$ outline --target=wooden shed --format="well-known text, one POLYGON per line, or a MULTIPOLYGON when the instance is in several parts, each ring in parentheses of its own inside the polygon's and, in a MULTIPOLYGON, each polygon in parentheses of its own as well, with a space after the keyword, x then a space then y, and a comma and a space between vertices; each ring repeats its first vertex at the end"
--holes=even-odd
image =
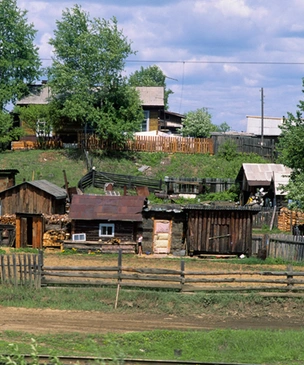
POLYGON ((56 214, 65 214, 67 193, 65 189, 61 188, 54 184, 45 180, 35 180, 22 183, 9 188, 1 192, 0 193, 0 197, 1 215, 20 213, 49 214, 49 215, 56 214))
POLYGON ((187 250, 189 254, 197 254, 201 253, 216 254, 242 254, 251 255, 252 239, 252 229, 253 215, 259 212, 260 208, 229 206, 220 207, 218 206, 189 205, 184 207, 184 210, 187 214, 187 232, 186 236, 187 250))

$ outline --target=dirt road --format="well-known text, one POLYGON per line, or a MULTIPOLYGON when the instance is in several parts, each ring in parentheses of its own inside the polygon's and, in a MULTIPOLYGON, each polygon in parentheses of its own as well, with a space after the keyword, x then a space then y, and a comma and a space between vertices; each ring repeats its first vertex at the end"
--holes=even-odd
POLYGON ((68 311, 45 309, 32 309, 5 307, 0 306, 0 329, 3 331, 8 330, 25 332, 34 334, 51 333, 100 333, 115 332, 119 333, 159 329, 196 330, 221 328, 242 329, 291 329, 295 330, 304 328, 304 321, 301 316, 290 317, 290 315, 282 316, 276 318, 271 316, 255 317, 249 318, 245 316, 239 317, 209 315, 196 317, 180 317, 167 315, 149 315, 142 313, 133 314, 68 311))

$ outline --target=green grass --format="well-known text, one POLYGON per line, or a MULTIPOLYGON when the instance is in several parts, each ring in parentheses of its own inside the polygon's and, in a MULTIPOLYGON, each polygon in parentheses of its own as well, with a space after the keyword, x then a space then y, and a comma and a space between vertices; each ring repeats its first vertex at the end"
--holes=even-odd
MULTIPOLYGON (((157 179, 164 179, 165 176, 178 177, 219 178, 236 178, 243 162, 267 162, 257 155, 246 155, 240 154, 232 161, 228 161, 221 157, 200 154, 190 155, 183 154, 147 153, 122 152, 116 153, 112 152, 108 154, 100 152, 95 154, 90 154, 89 158, 98 171, 110 172, 119 174, 138 175, 136 176, 145 175, 157 179), (138 170, 143 165, 151 167, 143 173, 138 170)), ((16 177, 16 184, 20 183, 25 180, 29 181, 32 180, 45 179, 60 186, 64 186, 64 177, 63 170, 65 170, 69 182, 69 186, 77 186, 79 181, 87 172, 87 166, 85 158, 82 156, 79 150, 71 149, 63 150, 40 150, 18 151, 5 151, 0 154, 1 169, 18 169, 19 173, 16 177)))
POLYGON ((8 343, 17 342, 20 353, 31 353, 31 339, 35 340, 37 344, 37 350, 39 354, 58 356, 62 355, 89 356, 104 358, 122 358, 164 360, 180 360, 191 361, 236 363, 234 362, 261 364, 273 364, 290 365, 303 363, 304 359, 303 347, 304 331, 240 330, 183 331, 154 330, 156 331, 121 334, 96 334, 86 335, 80 334, 34 335, 16 332, 4 331, 0 333, 0 354, 10 354, 12 350, 8 343))

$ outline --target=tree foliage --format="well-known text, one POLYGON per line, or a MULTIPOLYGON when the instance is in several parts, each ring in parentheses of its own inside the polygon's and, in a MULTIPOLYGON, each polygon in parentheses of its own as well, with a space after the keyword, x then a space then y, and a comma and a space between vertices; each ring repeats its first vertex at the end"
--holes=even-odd
MULTIPOLYGON (((290 206, 293 209, 298 208, 304 211, 304 142, 304 122, 303 118, 304 106, 304 101, 300 101, 298 105, 298 109, 295 114, 289 113, 287 114, 287 118, 283 118, 283 123, 281 127, 281 134, 279 138, 279 142, 277 147, 278 153, 278 162, 279 162, 291 168, 292 172, 290 181, 284 189, 287 191, 287 197, 293 201, 290 206)), ((303 87, 304 85, 304 78, 303 80, 303 87)))
POLYGON ((200 108, 195 111, 191 111, 185 114, 185 118, 183 122, 183 127, 182 132, 183 136, 195 137, 198 138, 206 138, 210 137, 210 133, 217 130, 216 126, 212 124, 211 119, 211 114, 209 113, 207 108, 200 108))
POLYGON ((146 68, 142 67, 138 70, 133 73, 129 76, 129 84, 135 87, 146 86, 160 86, 164 87, 164 100, 165 110, 169 110, 169 105, 168 101, 170 94, 173 94, 173 91, 171 89, 167 89, 166 82, 166 76, 158 66, 154 65, 146 68))
POLYGON ((89 126, 97 130, 101 137, 117 142, 122 142, 136 130, 138 130, 143 117, 139 96, 135 89, 128 85, 126 78, 122 76, 125 64, 125 59, 133 52, 130 44, 118 28, 116 19, 107 20, 97 18, 91 19, 88 13, 84 12, 77 4, 74 8, 63 11, 61 21, 57 21, 57 28, 50 43, 54 48, 53 64, 49 69, 49 82, 52 92, 53 101, 58 111, 58 117, 65 118, 78 122, 82 127, 89 126))
POLYGON ((13 130, 13 122, 7 110, 9 106, 14 104, 16 100, 24 96, 28 93, 28 84, 32 82, 40 76, 40 69, 41 65, 38 53, 38 48, 34 45, 35 31, 32 24, 28 24, 26 16, 27 11, 23 11, 18 8, 15 0, 0 0, 0 21, 1 25, 0 30, 0 124, 1 133, 0 142, 7 142, 17 137, 21 131, 17 129, 13 130))

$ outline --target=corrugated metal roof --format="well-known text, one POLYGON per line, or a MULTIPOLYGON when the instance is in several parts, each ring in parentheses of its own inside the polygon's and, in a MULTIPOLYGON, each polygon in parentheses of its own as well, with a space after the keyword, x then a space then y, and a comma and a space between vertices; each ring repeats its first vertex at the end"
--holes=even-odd
POLYGON ((7 189, 0 192, 0 195, 5 193, 7 191, 13 189, 19 188, 24 185, 31 185, 51 195, 57 199, 62 199, 66 198, 67 194, 65 189, 61 188, 54 184, 46 180, 36 180, 32 181, 27 181, 17 185, 15 185, 7 189))
POLYGON ((164 106, 164 88, 162 87, 136 87, 136 90, 139 91, 140 99, 142 103, 143 106, 164 106))
POLYGON ((281 177, 286 176, 290 176, 291 169, 281 164, 264 164, 244 163, 242 166, 247 181, 249 186, 265 186, 270 185, 274 175, 281 176, 281 177))
POLYGON ((142 212, 146 198, 141 196, 113 196, 91 195, 84 194, 86 195, 74 195, 71 203, 69 215, 69 219, 92 220, 125 221, 142 221, 142 212))

